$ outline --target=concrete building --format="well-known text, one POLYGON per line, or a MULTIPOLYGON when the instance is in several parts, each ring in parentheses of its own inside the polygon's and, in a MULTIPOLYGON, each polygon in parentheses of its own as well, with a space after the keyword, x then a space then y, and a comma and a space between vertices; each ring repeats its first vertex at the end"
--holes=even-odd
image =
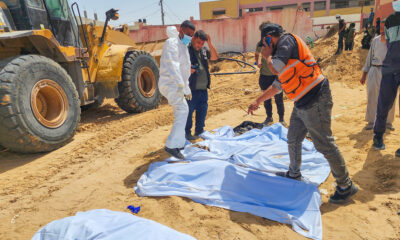
POLYGON ((361 14, 362 11, 365 15, 370 12, 370 8, 375 6, 375 0, 297 0, 218 0, 220 1, 200 2, 200 16, 201 20, 214 19, 218 18, 222 16, 227 16, 235 18, 243 15, 243 13, 252 12, 259 12, 276 10, 280 10, 288 8, 301 8, 305 11, 309 12, 311 18, 330 16, 334 16, 338 14, 342 15, 361 14))
POLYGON ((393 0, 376 0, 376 8, 375 6, 376 12, 375 17, 381 17, 379 18, 384 19, 386 18, 395 11, 394 10, 392 6, 392 4, 393 0))

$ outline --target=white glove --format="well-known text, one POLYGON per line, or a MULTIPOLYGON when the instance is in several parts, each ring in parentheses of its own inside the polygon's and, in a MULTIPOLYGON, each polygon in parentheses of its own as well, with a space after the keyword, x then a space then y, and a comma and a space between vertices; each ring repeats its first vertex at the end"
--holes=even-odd
POLYGON ((184 89, 184 94, 187 95, 191 95, 191 90, 189 86, 185 86, 184 89))
POLYGON ((184 86, 183 84, 179 84, 178 87, 177 95, 181 98, 182 102, 185 97, 184 90, 184 86))

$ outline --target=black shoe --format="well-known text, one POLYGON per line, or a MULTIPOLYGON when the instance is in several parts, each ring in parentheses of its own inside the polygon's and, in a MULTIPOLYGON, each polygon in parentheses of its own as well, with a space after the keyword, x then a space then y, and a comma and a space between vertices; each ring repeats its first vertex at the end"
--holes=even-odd
POLYGON ((188 141, 194 141, 198 139, 198 137, 196 136, 194 136, 190 134, 186 134, 185 136, 188 141))
POLYGON ((359 190, 357 186, 355 186, 352 182, 352 185, 345 189, 340 188, 342 187, 337 186, 334 194, 330 196, 329 202, 335 204, 342 204, 348 201, 351 197, 351 196, 355 195, 358 191, 359 190))
POLYGON ((301 174, 295 177, 290 176, 289 171, 285 172, 276 172, 275 174, 278 176, 287 178, 296 180, 300 181, 302 180, 302 176, 301 174))
POLYGON ((394 131, 395 129, 393 125, 389 123, 386 125, 386 128, 391 131, 394 131))
POLYGON ((385 149, 385 145, 382 137, 379 137, 375 136, 373 140, 373 147, 377 150, 383 150, 385 149))
POLYGON ((400 148, 396 151, 395 155, 396 157, 400 157, 400 148))
POLYGON ((265 121, 263 123, 264 125, 268 125, 272 123, 273 123, 273 118, 271 117, 267 117, 265 121))
POLYGON ((171 148, 166 147, 164 148, 166 152, 170 154, 174 157, 178 159, 183 160, 185 159, 184 155, 182 154, 178 148, 171 149, 171 148))

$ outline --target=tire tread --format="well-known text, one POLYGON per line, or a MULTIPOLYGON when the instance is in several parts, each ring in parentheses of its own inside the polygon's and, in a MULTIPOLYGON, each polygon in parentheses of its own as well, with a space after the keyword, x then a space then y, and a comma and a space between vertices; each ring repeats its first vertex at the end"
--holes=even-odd
MULTIPOLYGON (((68 73, 57 63, 50 59, 43 56, 35 55, 23 55, 16 57, 7 59, 0 61, 0 141, 0 145, 11 150, 16 152, 27 153, 47 152, 61 147, 67 143, 74 135, 80 119, 80 108, 79 108, 78 117, 73 123, 76 127, 63 138, 67 140, 56 143, 48 142, 44 140, 39 140, 38 137, 32 135, 19 118, 23 118, 20 113, 16 112, 12 106, 12 102, 4 103, 1 102, 3 98, 7 96, 11 97, 14 93, 13 91, 16 87, 16 77, 18 73, 18 69, 22 66, 30 62, 35 62, 39 61, 51 65, 55 66, 58 70, 63 72, 68 77, 68 73)), ((80 102, 75 86, 70 77, 67 78, 76 93, 73 99, 79 107, 80 102)))

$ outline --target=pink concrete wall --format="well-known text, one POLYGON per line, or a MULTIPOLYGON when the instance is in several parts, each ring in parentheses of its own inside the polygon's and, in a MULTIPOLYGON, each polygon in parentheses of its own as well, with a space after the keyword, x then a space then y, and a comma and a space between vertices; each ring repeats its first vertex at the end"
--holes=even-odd
MULTIPOLYGON (((292 32, 304 38, 308 36, 314 36, 312 29, 312 21, 306 12, 298 11, 295 9, 286 9, 273 11, 249 13, 240 18, 219 19, 209 20, 201 20, 193 21, 197 29, 201 29, 210 35, 216 47, 219 52, 232 51, 254 51, 257 43, 260 39, 259 24, 268 20, 272 22, 280 24, 288 32, 292 32)), ((146 26, 138 30, 134 30, 130 32, 131 38, 136 42, 145 42, 161 40, 167 38, 165 31, 166 26, 146 26)))

